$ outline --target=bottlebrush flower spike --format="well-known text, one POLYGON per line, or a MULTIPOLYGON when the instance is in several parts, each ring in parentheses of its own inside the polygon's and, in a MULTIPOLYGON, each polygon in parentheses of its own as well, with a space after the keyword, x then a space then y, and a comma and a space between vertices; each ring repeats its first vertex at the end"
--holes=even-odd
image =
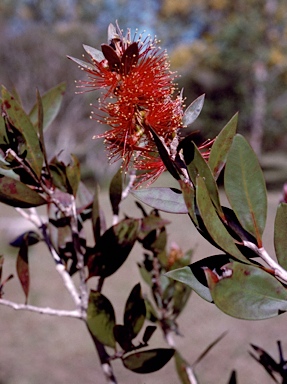
POLYGON ((124 37, 119 27, 110 24, 108 31, 108 44, 102 44, 101 51, 88 46, 83 46, 89 56, 89 62, 69 57, 78 64, 88 74, 89 80, 81 81, 78 86, 94 90, 102 90, 97 112, 91 115, 101 123, 106 124, 110 127, 104 134, 95 136, 95 138, 103 138, 111 161, 122 159, 125 172, 131 164, 139 173, 138 183, 144 181, 153 182, 165 169, 150 131, 150 127, 161 137, 167 148, 171 146, 183 125, 183 99, 181 94, 175 98, 176 86, 174 82, 176 75, 171 71, 167 55, 158 45, 158 40, 149 36, 143 39, 142 35, 135 34, 132 38, 130 29, 124 37))

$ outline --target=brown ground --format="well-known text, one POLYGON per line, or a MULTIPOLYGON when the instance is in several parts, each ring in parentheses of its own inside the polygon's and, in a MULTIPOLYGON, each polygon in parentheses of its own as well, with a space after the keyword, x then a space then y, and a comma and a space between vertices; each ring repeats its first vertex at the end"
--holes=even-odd
MULTIPOLYGON (((87 384, 104 383, 94 348, 84 325, 79 320, 50 317, 21 311, 17 312, 2 306, 0 317, 0 384, 87 384)), ((286 314, 273 319, 256 322, 233 319, 222 313, 213 305, 205 302, 194 293, 179 321, 180 329, 184 337, 176 337, 176 343, 186 360, 192 363, 207 345, 223 332, 228 331, 227 335, 204 359, 195 369, 201 384, 226 384, 232 369, 238 370, 238 384, 268 384, 273 382, 261 367, 248 356, 250 342, 261 346, 277 359, 276 340, 281 339, 287 356, 287 341, 285 334, 287 319, 286 314)), ((37 245, 32 248, 30 259, 32 282, 29 304, 60 308, 72 309, 73 305, 54 268, 53 264, 42 245, 37 245)), ((132 286, 140 280, 135 261, 141 260, 142 250, 137 246, 124 266, 104 284, 104 292, 114 304, 117 309, 117 320, 121 323, 122 314, 121 309, 132 286)), ((188 218, 184 216, 166 215, 173 222, 168 228, 170 239, 176 241, 184 250, 195 247, 194 258, 199 259, 217 252, 197 234, 188 218)), ((172 361, 156 374, 139 375, 132 373, 123 368, 120 362, 115 362, 114 367, 119 383, 156 384, 173 384, 179 382, 172 361)), ((11 223, 8 219, 0 222, 1 239, 0 252, 6 254, 4 276, 15 272, 15 255, 7 245, 7 238, 11 229, 11 223)), ((269 208, 268 222, 265 234, 265 246, 273 255, 273 225, 279 193, 269 193, 269 208)), ((17 279, 7 285, 5 298, 21 302, 25 300, 17 279)), ((165 346, 160 331, 157 331, 151 347, 165 346)), ((19 216, 12 209, 1 206, 1 217, 19 216)), ((130 212, 130 207, 135 205, 130 201, 124 202, 123 211, 130 212)), ((12 226, 19 225, 18 220, 12 226)), ((108 203, 104 200, 108 211, 108 203)), ((144 291, 148 288, 143 284, 144 291)), ((135 210, 136 215, 140 214, 135 210)))

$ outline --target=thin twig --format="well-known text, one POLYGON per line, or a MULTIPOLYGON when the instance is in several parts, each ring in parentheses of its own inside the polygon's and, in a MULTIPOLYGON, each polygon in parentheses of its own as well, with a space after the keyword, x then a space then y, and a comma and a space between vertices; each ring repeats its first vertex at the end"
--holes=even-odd
POLYGON ((74 318, 83 319, 83 317, 80 311, 76 310, 60 310, 54 309, 47 307, 37 307, 32 305, 22 304, 18 304, 5 299, 0 299, 0 305, 8 306, 9 307, 14 309, 15 310, 25 310, 42 314, 60 317, 70 317, 74 318))
POLYGON ((287 271, 283 268, 273 259, 271 257, 265 249, 264 247, 258 248, 254 243, 246 241, 243 242, 245 246, 251 249, 267 263, 269 267, 273 269, 275 276, 277 277, 286 283, 287 283, 287 271))

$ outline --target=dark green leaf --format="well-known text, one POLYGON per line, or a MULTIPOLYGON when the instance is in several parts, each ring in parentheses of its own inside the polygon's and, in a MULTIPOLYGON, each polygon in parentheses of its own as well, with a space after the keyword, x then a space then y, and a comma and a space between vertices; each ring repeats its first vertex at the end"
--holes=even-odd
POLYGON ((40 143, 36 132, 30 119, 19 104, 18 104, 14 98, 6 89, 7 88, 2 87, 2 96, 3 102, 2 106, 4 111, 8 118, 10 123, 18 130, 26 142, 24 143, 27 153, 25 158, 37 176, 40 177, 41 172, 43 163, 43 154, 40 147, 40 143))
POLYGON ((136 352, 129 355, 123 358, 122 360, 125 367, 130 370, 137 373, 149 373, 154 372, 160 369, 173 357, 174 353, 174 349, 170 349, 158 348, 159 349, 154 349, 141 352, 136 352))
POLYGON ((99 239, 95 248, 95 255, 88 261, 89 277, 96 276, 107 277, 114 273, 124 262, 128 256, 138 236, 139 224, 139 220, 133 219, 124 219, 114 226, 108 229, 99 239))
MULTIPOLYGON (((52 88, 48 91, 41 97, 42 101, 43 109, 43 115, 44 117, 43 122, 43 130, 45 130, 53 121, 57 115, 59 111, 63 98, 66 88, 66 84, 63 82, 52 88)), ((34 125, 38 125, 38 107, 36 103, 32 108, 29 115, 31 120, 34 125)))
POLYGON ((113 212, 114 216, 119 214, 119 206, 122 199, 122 190, 123 182, 122 177, 123 179, 123 173, 121 167, 114 176, 110 184, 109 194, 113 212))
POLYGON ((146 315, 146 309, 144 300, 142 296, 140 283, 139 283, 134 286, 128 298, 125 306, 124 315, 124 326, 128 329, 132 339, 136 337, 140 331, 144 323, 146 315))
POLYGON ((144 344, 147 344, 155 331, 156 331, 157 327, 156 326, 152 326, 151 325, 147 326, 144 333, 143 338, 142 340, 144 344))
POLYGON ((241 253, 235 244, 234 240, 227 230, 222 222, 219 218, 216 211, 215 207, 213 205, 203 178, 199 177, 197 179, 196 197, 201 217, 208 232, 220 249, 222 249, 229 254, 242 261, 246 262, 247 260, 241 253))
POLYGON ((216 139, 211 149, 208 162, 210 168, 215 179, 217 179, 225 165, 227 157, 227 155, 232 144, 233 138, 236 133, 236 131, 238 120, 238 112, 232 118, 226 125, 219 134, 216 139))
POLYGON ((19 250, 16 264, 17 274, 23 290, 25 295, 25 302, 27 305, 28 294, 29 296, 30 278, 29 270, 28 253, 28 238, 24 237, 21 245, 19 250))
POLYGON ((132 340, 130 332, 130 330, 127 326, 123 325, 115 325, 113 330, 115 339, 124 351, 129 351, 133 349, 134 347, 131 341, 132 340))
POLYGON ((255 266, 234 262, 226 265, 224 269, 225 273, 223 277, 219 277, 209 269, 205 270, 206 275, 213 300, 219 309, 231 316, 237 318, 251 320, 256 320, 269 318, 277 316, 281 313, 287 311, 287 292, 285 287, 273 276, 262 269, 255 266))
POLYGON ((133 196, 140 200, 142 202, 158 210, 170 213, 188 213, 187 207, 186 207, 183 196, 180 190, 175 188, 155 187, 151 187, 151 188, 135 190, 131 192, 133 196))
POLYGON ((198 117, 203 107, 205 95, 204 94, 200 96, 189 105, 185 111, 182 121, 184 126, 187 126, 193 123, 198 117))
POLYGON ((234 138, 231 148, 228 154, 225 170, 224 179, 224 184, 227 197, 239 221, 245 230, 253 235, 257 240, 260 248, 261 240, 266 221, 267 209, 267 197, 264 177, 257 158, 254 152, 246 140, 242 136, 237 134, 234 138))
POLYGON ((274 231, 274 244, 277 258, 280 265, 285 269, 287 268, 287 238, 286 234, 287 228, 287 205, 286 203, 282 203, 278 206, 275 220, 274 231))
POLYGON ((94 194, 94 197, 92 209, 92 219, 93 233, 95 242, 97 242, 100 237, 101 233, 101 225, 100 210, 98 197, 99 195, 99 190, 98 186, 96 186, 94 194))
POLYGON ((191 288, 188 286, 179 282, 174 282, 176 283, 172 284, 173 288, 173 292, 172 299, 173 302, 172 307, 172 312, 174 316, 174 318, 178 317, 182 311, 185 307, 189 299, 191 292, 191 288))
POLYGON ((46 202, 38 193, 31 189, 21 182, 17 180, 7 176, 1 177, 0 175, 0 201, 5 204, 15 207, 26 208, 34 207, 46 204, 46 202))
POLYGON ((113 332, 113 329, 115 325, 115 315, 113 307, 109 300, 105 296, 99 292, 91 290, 89 297, 89 300, 87 312, 87 323, 89 330, 97 340, 103 344, 113 348, 115 347, 115 340, 113 332))

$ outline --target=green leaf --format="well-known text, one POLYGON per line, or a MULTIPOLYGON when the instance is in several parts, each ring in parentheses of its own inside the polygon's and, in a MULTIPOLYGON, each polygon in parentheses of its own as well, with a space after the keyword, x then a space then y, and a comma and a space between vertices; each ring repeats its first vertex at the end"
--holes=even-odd
POLYGON ((196 145, 192 143, 194 146, 194 155, 193 159, 187 166, 188 172, 190 177, 193 184, 196 185, 196 180, 198 176, 201 176, 204 180, 206 186, 208 190, 209 195, 212 201, 216 208, 217 212, 220 216, 220 217, 225 218, 221 207, 217 185, 208 164, 201 154, 196 145))
POLYGON ((198 117, 203 107, 205 95, 204 94, 200 96, 189 105, 185 111, 183 117, 182 121, 184 126, 187 126, 192 124, 198 117))
POLYGON ((146 311, 145 302, 142 296, 140 283, 139 283, 134 286, 128 298, 125 306, 124 315, 124 326, 128 329, 132 339, 136 337, 140 331, 144 323, 146 315, 146 311))
POLYGON ((13 96, 9 93, 5 87, 2 87, 2 101, 3 99, 2 107, 10 122, 20 133, 23 137, 25 141, 25 146, 27 151, 27 155, 25 159, 30 165, 33 170, 39 178, 41 173, 43 162, 43 154, 40 147, 40 143, 36 132, 30 119, 19 104, 16 101, 13 96))
POLYGON ((188 211, 188 213, 192 221, 196 227, 200 227, 197 219, 195 201, 195 192, 193 187, 188 183, 183 180, 179 180, 179 182, 182 192, 185 204, 188 211))
POLYGON ((204 285, 198 280, 189 266, 184 267, 180 268, 165 273, 165 277, 166 276, 180 282, 185 284, 190 287, 201 297, 205 300, 209 302, 212 302, 212 298, 208 287, 204 285))
POLYGON ((218 308, 227 314, 233 317, 242 319, 253 320, 265 319, 277 316, 281 313, 287 311, 287 292, 285 287, 273 276, 262 269, 256 266, 233 262, 225 266, 225 277, 219 277, 209 269, 205 270, 206 275, 213 300, 218 308))
POLYGON ((207 188, 204 181, 202 177, 198 177, 197 179, 196 198, 198 205, 199 210, 204 224, 209 234, 219 248, 238 259, 244 262, 247 262, 247 260, 241 253, 235 244, 233 237, 229 233, 220 219, 214 206, 209 195, 207 188))
MULTIPOLYGON (((57 115, 59 111, 63 98, 66 88, 66 84, 63 82, 52 88, 42 96, 43 114, 44 117, 43 122, 43 130, 45 130, 53 121, 57 115)), ((30 118, 32 122, 35 127, 38 123, 38 107, 37 102, 32 108, 29 114, 30 118)))
POLYGON ((257 158, 254 152, 246 140, 242 136, 237 134, 234 138, 231 148, 228 154, 224 176, 224 181, 225 191, 230 204, 243 228, 254 236, 257 240, 259 247, 263 246, 261 240, 266 221, 267 209, 267 196, 264 178, 257 158))
POLYGON ((149 373, 157 371, 163 367, 173 356, 175 351, 174 349, 156 348, 158 349, 146 350, 148 351, 137 352, 130 354, 122 359, 124 366, 128 369, 134 372, 139 373, 149 373))
POLYGON ((145 299, 146 311, 146 317, 149 321, 153 322, 157 322, 159 320, 158 317, 157 313, 153 305, 150 300, 146 297, 145 299))
POLYGON ((88 261, 89 277, 96 276, 107 277, 117 271, 125 261, 133 247, 138 235, 139 225, 139 220, 133 219, 125 219, 108 229, 99 239, 96 245, 94 256, 88 261))
POLYGON ((119 169, 112 179, 109 190, 110 201, 112 206, 112 210, 114 215, 118 215, 119 213, 119 206, 122 199, 123 182, 122 177, 123 179, 123 175, 122 168, 119 168, 119 169))
POLYGON ((87 312, 87 325, 89 330, 95 338, 103 344, 113 348, 115 347, 115 340, 113 332, 113 329, 115 325, 115 315, 113 307, 109 300, 105 296, 99 292, 91 290, 89 297, 88 307, 87 312))
POLYGON ((237 126, 238 120, 238 112, 232 118, 226 125, 219 134, 216 139, 211 149, 208 162, 210 168, 215 179, 217 179, 220 174, 226 163, 227 156, 230 148, 232 144, 233 138, 236 133, 237 126))
POLYGON ((19 250, 16 265, 17 274, 23 290, 25 295, 25 304, 27 304, 28 297, 29 293, 30 281, 29 267, 28 256, 28 236, 24 236, 22 243, 19 250))
POLYGON ((46 200, 38 194, 38 193, 31 189, 21 182, 17 180, 7 176, 2 176, 2 178, 0 174, 0 200, 1 202, 10 206, 22 208, 27 208, 34 207, 46 204, 46 200))
POLYGON ((151 187, 151 188, 135 190, 131 191, 132 195, 139 200, 147 205, 164 212, 181 214, 188 213, 188 211, 181 191, 175 188, 155 187, 151 187))
POLYGON ((274 227, 274 244, 277 258, 280 265, 285 269, 287 268, 287 238, 286 234, 287 226, 287 205, 286 203, 282 203, 278 206, 277 210, 274 227))

